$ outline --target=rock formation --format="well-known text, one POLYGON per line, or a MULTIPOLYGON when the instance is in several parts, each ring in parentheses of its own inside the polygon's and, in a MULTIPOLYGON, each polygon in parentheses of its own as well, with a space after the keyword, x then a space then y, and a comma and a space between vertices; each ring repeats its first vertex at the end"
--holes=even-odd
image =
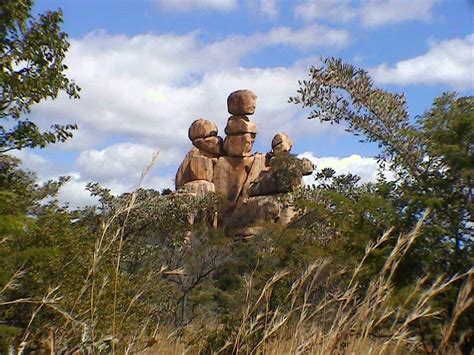
POLYGON ((302 176, 311 174, 314 168, 308 159, 296 159, 291 156, 292 141, 286 133, 277 133, 271 143, 272 151, 266 154, 252 152, 257 133, 257 127, 248 116, 255 113, 257 96, 249 90, 239 90, 230 94, 227 100, 227 106, 230 116, 224 131, 226 135, 224 140, 218 136, 218 128, 214 122, 200 118, 192 123, 188 132, 188 136, 194 146, 187 154, 177 172, 175 182, 176 189, 199 196, 213 193, 228 201, 230 215, 223 219, 224 226, 240 229, 238 235, 248 236, 250 227, 253 231, 259 222, 268 221, 281 224, 288 224, 295 216, 296 212, 286 196, 289 191, 302 184, 302 176), (289 176, 280 160, 284 162, 287 160, 291 163, 289 176))

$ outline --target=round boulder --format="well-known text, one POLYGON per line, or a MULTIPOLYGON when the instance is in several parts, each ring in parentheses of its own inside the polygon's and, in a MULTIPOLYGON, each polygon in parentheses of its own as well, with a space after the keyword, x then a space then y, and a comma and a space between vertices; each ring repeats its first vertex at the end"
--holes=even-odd
POLYGON ((285 133, 281 132, 281 133, 276 134, 272 140, 272 151, 275 155, 276 154, 284 152, 290 152, 290 151, 292 147, 292 142, 289 136, 285 133))
POLYGON ((256 101, 257 97, 252 91, 248 90, 238 90, 233 92, 229 95, 227 100, 228 112, 233 115, 240 116, 246 115, 250 115, 254 114, 256 107, 256 101))
POLYGON ((211 137, 212 136, 217 136, 218 130, 216 125, 214 122, 204 119, 198 119, 193 122, 189 128, 188 132, 188 136, 191 141, 194 141, 195 139, 211 137))

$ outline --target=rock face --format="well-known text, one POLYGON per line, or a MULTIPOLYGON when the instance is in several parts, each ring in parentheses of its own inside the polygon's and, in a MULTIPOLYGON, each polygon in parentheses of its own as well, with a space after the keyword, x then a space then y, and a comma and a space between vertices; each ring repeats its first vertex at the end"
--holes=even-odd
POLYGON ((256 135, 252 133, 246 133, 244 134, 227 136, 224 141, 223 146, 224 151, 227 156, 238 157, 246 157, 250 156, 255 138, 256 135))
POLYGON ((215 185, 211 182, 204 180, 196 180, 184 184, 183 189, 190 193, 194 194, 198 196, 204 196, 209 193, 215 193, 215 185))
POLYGON ((204 138, 199 138, 192 141, 193 145, 198 148, 206 152, 210 153, 214 155, 219 156, 223 155, 223 141, 221 137, 217 136, 212 136, 204 138))
POLYGON ((292 142, 290 138, 287 134, 282 132, 275 135, 272 140, 272 150, 273 154, 278 154, 284 152, 289 153, 291 150, 292 146, 292 142))
POLYGON ((257 128, 255 124, 249 120, 248 116, 231 116, 228 120, 227 125, 225 129, 225 135, 238 135, 248 133, 257 134, 257 128))
POLYGON ((225 156, 219 158, 215 167, 214 172, 213 181, 216 187, 216 192, 220 195, 227 198, 228 202, 235 204, 239 197, 245 182, 246 182, 248 174, 251 169, 254 159, 254 157, 233 157, 225 156))
MULTIPOLYGON (((285 167, 275 167, 274 159, 286 159, 292 149, 292 141, 286 133, 278 133, 273 137, 271 153, 251 153, 257 134, 257 126, 246 116, 254 114, 256 106, 256 95, 248 90, 239 90, 230 94, 227 100, 228 112, 233 115, 228 119, 225 129, 225 140, 218 136, 218 128, 214 122, 200 118, 194 121, 188 131, 188 135, 194 146, 186 155, 176 174, 175 184, 177 190, 198 196, 214 193, 225 199, 229 204, 222 222, 225 227, 233 228, 237 235, 244 237, 255 235, 259 223, 270 222, 286 225, 297 216, 296 210, 287 197, 291 196, 287 192, 302 184, 302 176, 311 174, 314 168, 313 164, 307 159, 299 159, 300 167, 296 174, 290 175, 290 181, 283 181, 285 167)), ((212 225, 217 225, 217 216, 212 225)))
POLYGON ((204 180, 212 182, 213 174, 213 167, 214 165, 213 158, 206 156, 206 153, 196 148, 192 148, 188 153, 180 166, 176 175, 175 182, 175 186, 177 190, 181 188, 184 184, 196 180, 204 180))
POLYGON ((308 159, 306 158, 301 158, 302 170, 302 174, 303 176, 307 176, 312 174, 315 168, 314 164, 308 159))
POLYGON ((285 225, 289 223, 296 217, 298 213, 291 200, 286 195, 288 194, 275 194, 273 195, 249 197, 248 201, 244 204, 238 205, 234 212, 234 219, 231 224, 236 228, 246 228, 257 225, 263 222, 270 222, 282 225, 285 225))
POLYGON ((191 125, 188 131, 188 136, 191 141, 194 141, 195 139, 211 137, 212 136, 217 136, 218 131, 217 127, 215 123, 211 121, 203 119, 196 119, 191 125))
POLYGON ((228 112, 233 115, 239 116, 246 115, 250 115, 254 114, 256 107, 256 101, 257 97, 252 91, 248 90, 238 90, 233 92, 229 95, 227 100, 228 112))

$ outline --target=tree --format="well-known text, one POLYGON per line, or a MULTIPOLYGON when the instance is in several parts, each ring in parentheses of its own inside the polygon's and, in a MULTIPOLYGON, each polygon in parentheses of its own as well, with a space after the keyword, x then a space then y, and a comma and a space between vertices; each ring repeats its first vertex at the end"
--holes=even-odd
POLYGON ((452 274, 470 265, 473 244, 472 231, 473 222, 472 185, 474 165, 473 153, 474 147, 474 97, 459 98, 454 94, 445 94, 435 100, 433 108, 412 123, 408 113, 404 94, 393 94, 375 87, 367 72, 344 63, 339 59, 325 59, 321 68, 310 68, 310 79, 301 81, 297 96, 290 98, 291 102, 314 108, 309 117, 336 124, 343 122, 347 125, 346 130, 361 137, 363 141, 377 143, 381 151, 377 157, 380 164, 394 172, 395 180, 391 185, 393 203, 397 206, 400 219, 399 228, 412 228, 425 209, 432 208, 432 213, 426 235, 418 249, 423 256, 418 263, 421 272, 445 272, 452 274))
POLYGON ((76 84, 65 76, 67 66, 63 63, 69 44, 67 40, 67 34, 61 31, 62 11, 49 11, 40 15, 37 20, 31 15, 33 0, 3 0, 0 5, 0 121, 0 153, 27 147, 44 147, 50 143, 61 142, 73 136, 71 131, 77 129, 76 124, 61 125, 55 124, 51 126, 49 130, 42 131, 37 125, 24 116, 30 113, 32 106, 46 99, 55 99, 60 92, 64 92, 71 98, 78 98, 80 89, 76 84))

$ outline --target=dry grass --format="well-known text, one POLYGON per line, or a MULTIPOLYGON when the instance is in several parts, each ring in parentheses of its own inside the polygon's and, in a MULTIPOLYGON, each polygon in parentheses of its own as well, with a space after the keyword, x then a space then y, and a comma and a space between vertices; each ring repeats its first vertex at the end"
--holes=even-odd
POLYGON ((421 279, 406 300, 404 305, 396 307, 391 304, 390 300, 393 293, 392 282, 396 269, 407 252, 420 233, 427 215, 426 213, 411 233, 399 236, 396 244, 377 277, 371 281, 367 290, 362 295, 357 279, 367 257, 389 239, 392 231, 387 232, 382 238, 372 245, 368 246, 364 257, 353 273, 350 281, 346 287, 335 292, 325 291, 323 295, 316 295, 317 287, 329 262, 319 260, 310 265, 306 271, 294 282, 286 297, 289 307, 272 309, 270 303, 275 285, 287 276, 287 272, 279 271, 267 282, 253 302, 250 296, 253 288, 251 276, 247 281, 247 295, 240 319, 240 325, 227 337, 225 345, 216 353, 249 354, 285 354, 294 353, 317 354, 403 354, 427 351, 426 345, 413 331, 412 327, 415 322, 432 319, 439 314, 430 307, 433 300, 455 282, 466 280, 460 292, 452 318, 445 328, 442 341, 438 349, 429 349, 433 353, 455 353, 455 347, 450 342, 454 328, 461 315, 474 303, 472 295, 474 268, 465 274, 446 279, 441 276, 428 286, 426 278, 421 279))

